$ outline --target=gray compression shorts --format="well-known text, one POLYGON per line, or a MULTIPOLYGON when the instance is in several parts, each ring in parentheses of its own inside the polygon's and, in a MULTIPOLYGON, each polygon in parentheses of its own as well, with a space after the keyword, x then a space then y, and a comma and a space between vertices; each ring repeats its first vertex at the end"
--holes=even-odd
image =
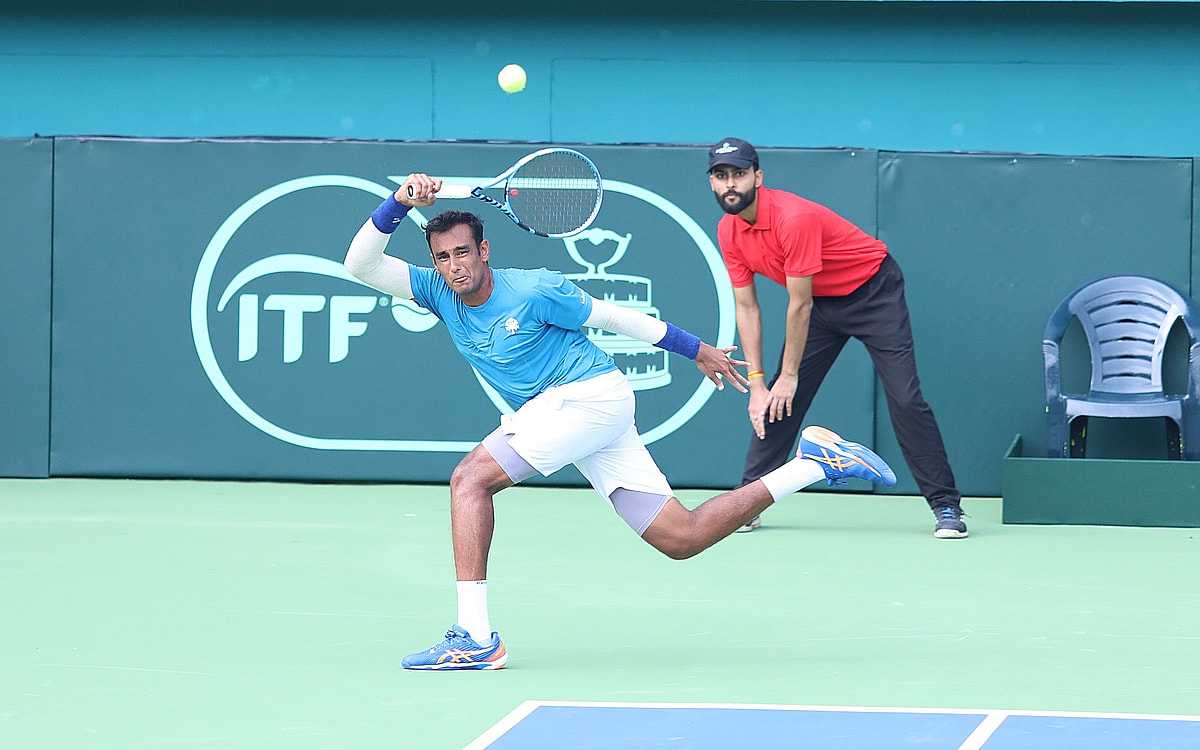
POLYGON ((503 428, 497 428, 483 439, 482 445, 506 473, 513 483, 516 484, 540 473, 532 466, 511 447, 510 443, 512 435, 504 433, 503 428))
MULTIPOLYGON (((617 487, 608 499, 616 513, 640 536, 657 517, 671 496, 617 487)), ((517 484, 539 473, 510 446, 511 436, 498 427, 482 440, 482 445, 505 472, 513 483, 517 484)))

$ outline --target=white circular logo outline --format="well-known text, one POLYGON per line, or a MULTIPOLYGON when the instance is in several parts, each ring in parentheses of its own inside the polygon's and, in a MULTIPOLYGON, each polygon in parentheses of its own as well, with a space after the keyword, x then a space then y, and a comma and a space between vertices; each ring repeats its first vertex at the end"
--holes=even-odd
MULTIPOLYGON (((193 341, 204 372, 223 400, 245 421, 271 437, 297 446, 322 450, 424 452, 470 452, 479 441, 325 438, 301 434, 281 427, 262 416, 240 397, 224 375, 212 346, 208 317, 212 278, 216 265, 228 243, 240 227, 261 209, 278 199, 302 190, 319 187, 344 187, 374 194, 382 200, 392 193, 393 189, 365 179, 343 175, 316 175, 286 181, 261 191, 238 207, 220 226, 207 245, 198 265, 192 291, 190 313, 193 341)), ((734 299, 731 287, 725 283, 725 269, 719 251, 697 223, 680 208, 660 195, 630 183, 605 179, 603 185, 605 191, 625 194, 648 203, 667 215, 683 228, 701 252, 714 279, 718 306, 717 348, 732 345, 735 329, 734 299)), ((696 390, 672 416, 641 435, 644 442, 650 444, 671 434, 693 418, 717 389, 710 380, 703 377, 696 390)), ((512 409, 496 391, 476 374, 489 398, 502 414, 512 409)), ((420 212, 413 210, 415 220, 421 220, 420 212)), ((455 182, 477 178, 453 178, 455 182)))

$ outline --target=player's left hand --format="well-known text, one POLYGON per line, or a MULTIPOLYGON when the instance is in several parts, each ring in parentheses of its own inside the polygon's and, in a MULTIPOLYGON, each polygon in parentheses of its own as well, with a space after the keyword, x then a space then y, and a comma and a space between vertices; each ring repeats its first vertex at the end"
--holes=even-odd
POLYGON ((695 361, 698 368, 709 380, 713 382, 718 390, 723 390, 725 381, 732 383, 735 388, 742 392, 747 392, 749 382, 743 374, 735 368, 739 366, 749 368, 748 362, 732 358, 731 353, 736 350, 736 346, 717 348, 706 343, 701 342, 695 361))

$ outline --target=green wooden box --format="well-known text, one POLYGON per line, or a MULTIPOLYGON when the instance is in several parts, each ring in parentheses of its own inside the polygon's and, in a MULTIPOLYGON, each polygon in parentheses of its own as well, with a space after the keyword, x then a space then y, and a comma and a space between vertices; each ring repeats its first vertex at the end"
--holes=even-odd
POLYGON ((1022 439, 1018 433, 1003 459, 1003 494, 1002 521, 1006 524, 1057 524, 1159 527, 1200 527, 1200 461, 1179 461, 1132 459, 1067 459, 1023 456, 1022 439))

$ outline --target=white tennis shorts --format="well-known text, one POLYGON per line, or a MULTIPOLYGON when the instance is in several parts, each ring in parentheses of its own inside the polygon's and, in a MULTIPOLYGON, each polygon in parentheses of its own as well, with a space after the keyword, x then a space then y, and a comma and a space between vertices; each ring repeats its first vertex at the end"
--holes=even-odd
POLYGON ((536 470, 547 477, 570 463, 574 464, 598 493, 610 502, 613 491, 618 488, 673 497, 673 490, 638 435, 634 421, 635 401, 633 390, 622 373, 614 371, 593 378, 550 388, 525 404, 513 414, 502 416, 500 430, 510 436, 509 445, 536 470))

